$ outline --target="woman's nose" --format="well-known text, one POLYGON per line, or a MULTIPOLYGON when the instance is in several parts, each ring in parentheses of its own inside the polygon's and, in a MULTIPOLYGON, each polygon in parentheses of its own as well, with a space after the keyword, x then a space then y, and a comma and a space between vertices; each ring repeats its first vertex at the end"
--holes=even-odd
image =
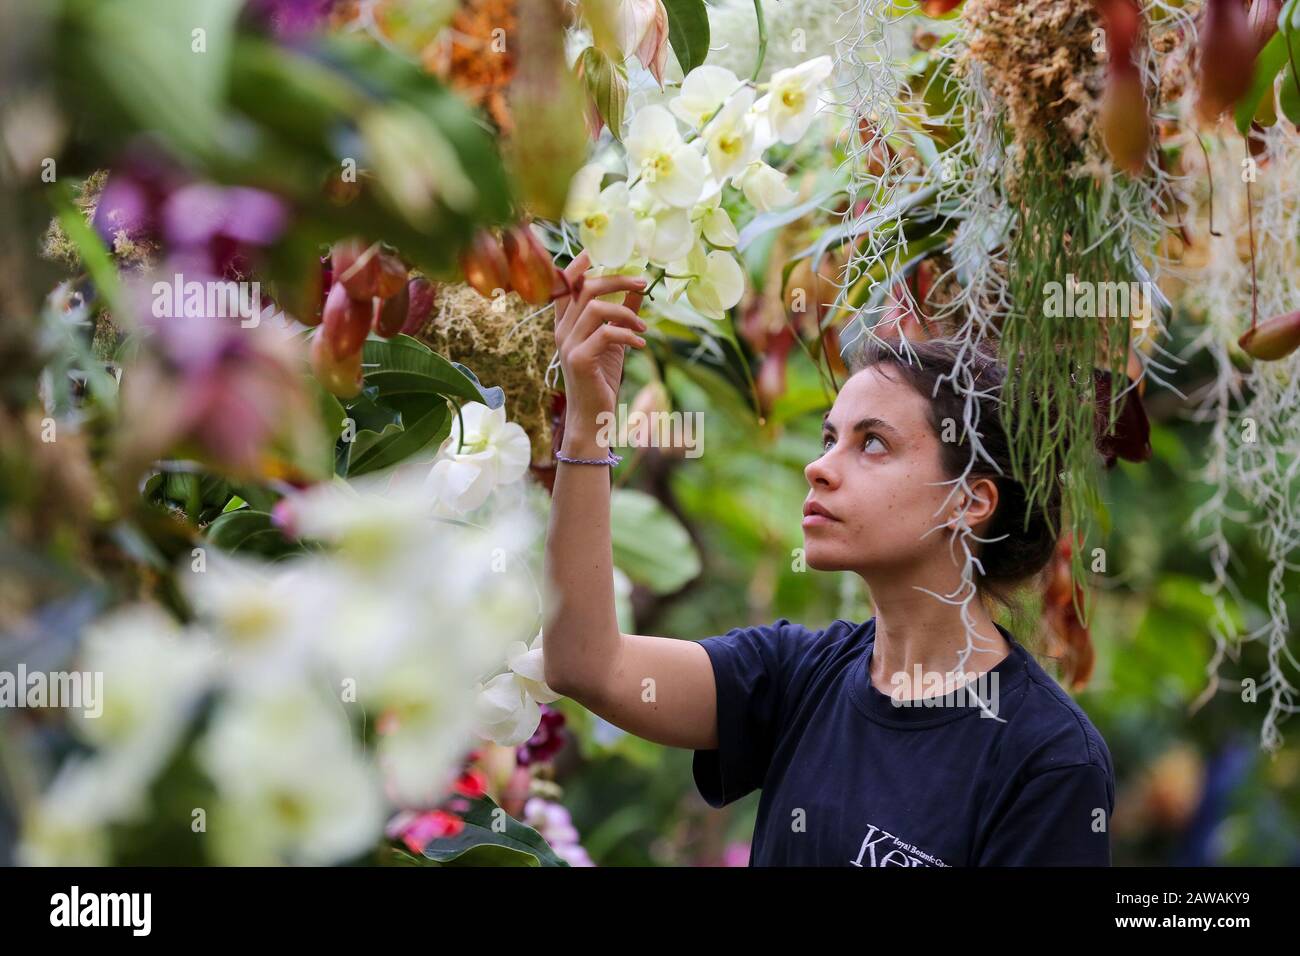
POLYGON ((834 487, 836 480, 833 467, 828 461, 828 454, 824 454, 805 467, 805 476, 811 486, 822 485, 834 487))

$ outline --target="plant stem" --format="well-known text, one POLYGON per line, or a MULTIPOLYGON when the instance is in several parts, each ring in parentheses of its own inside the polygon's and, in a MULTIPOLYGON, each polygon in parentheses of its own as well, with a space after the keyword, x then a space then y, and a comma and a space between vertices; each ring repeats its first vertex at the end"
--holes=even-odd
POLYGON ((1252 332, 1256 327, 1258 310, 1257 301, 1256 252, 1253 225, 1253 202, 1251 192, 1251 183, 1249 178, 1246 182, 1247 206, 1250 249, 1251 275, 1252 311, 1251 328, 1252 332))
POLYGON ((753 0, 758 30, 758 43, 757 60, 750 81, 756 83, 764 62, 768 39, 764 13, 761 0, 753 0))

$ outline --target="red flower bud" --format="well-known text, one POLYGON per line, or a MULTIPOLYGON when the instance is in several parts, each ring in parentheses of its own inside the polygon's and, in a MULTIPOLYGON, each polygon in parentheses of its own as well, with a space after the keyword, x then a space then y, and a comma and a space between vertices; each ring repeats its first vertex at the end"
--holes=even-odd
POLYGON ((939 17, 951 11, 961 4, 964 0, 922 0, 921 7, 925 16, 933 18, 939 17))
POLYGON ((356 396, 362 388, 362 353, 359 348, 353 353, 340 357, 334 355, 322 331, 314 336, 309 349, 309 359, 313 374, 326 390, 340 398, 350 398, 356 396))
POLYGON ((408 278, 408 269, 405 263, 398 257, 387 253, 382 253, 377 256, 379 263, 379 273, 377 283, 378 290, 376 294, 381 298, 388 299, 399 294, 406 286, 408 278))
POLYGON ((404 284, 396 295, 386 299, 381 300, 374 319, 374 331, 383 338, 390 338, 402 331, 408 315, 409 305, 409 295, 408 286, 404 284))
POLYGON ((1274 317, 1260 323, 1242 335, 1238 341, 1239 346, 1248 354, 1254 358, 1262 360, 1277 360, 1285 357, 1300 347, 1300 310, 1274 317))
POLYGON ((408 307, 405 321, 401 332, 408 335, 415 335, 424 327, 435 305, 437 287, 425 277, 415 277, 408 284, 408 307))
POLYGON ((380 254, 377 246, 366 246, 360 240, 353 238, 336 242, 331 251, 332 266, 334 282, 343 286, 351 298, 361 301, 368 301, 379 294, 381 269, 380 254))
POLYGON ((460 258, 461 269, 468 284, 484 298, 494 298, 498 292, 507 292, 511 289, 509 268, 501 244, 489 230, 484 229, 477 232, 460 258))
POLYGON ((360 351, 371 327, 374 314, 374 298, 360 301, 350 297, 342 283, 336 282, 328 294, 323 314, 323 322, 319 337, 328 344, 335 358, 340 359, 360 351))
POLYGON ((1213 122, 1225 111, 1231 109, 1248 90, 1252 82, 1255 41, 1241 0, 1208 0, 1200 29, 1200 81, 1196 112, 1203 122, 1213 122))
POLYGON ((523 223, 509 228, 502 236, 513 289, 530 305, 542 305, 550 301, 558 286, 563 286, 563 275, 555 266, 551 256, 529 224, 523 223))

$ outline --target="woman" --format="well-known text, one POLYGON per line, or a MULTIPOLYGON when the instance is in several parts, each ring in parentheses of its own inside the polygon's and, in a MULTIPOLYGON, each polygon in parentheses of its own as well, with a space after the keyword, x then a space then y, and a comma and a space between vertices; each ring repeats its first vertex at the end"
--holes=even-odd
MULTIPOLYGON (((803 506, 807 565, 820 571, 856 571, 867 585, 876 616, 862 625, 839 619, 816 631, 783 618, 698 641, 620 633, 615 614, 609 520, 610 478, 602 464, 609 450, 597 441, 599 416, 614 412, 625 346, 643 347, 638 309, 645 283, 630 277, 581 278, 588 263, 583 254, 566 271, 575 291, 557 302, 556 334, 566 387, 567 412, 547 542, 546 680, 553 688, 630 733, 661 744, 694 749, 693 777, 702 796, 715 808, 762 788, 749 864, 883 866, 1110 865, 1108 825, 1113 808, 1113 768, 1106 744, 1085 715, 1012 635, 992 620, 989 605, 1044 568, 1054 550, 1047 512, 1025 515, 1023 490, 1011 478, 1007 447, 994 398, 980 400, 981 443, 1003 474, 980 462, 952 496, 952 480, 970 465, 970 446, 955 440, 965 401, 938 379, 954 362, 951 342, 919 343, 920 365, 900 361, 887 348, 864 351, 826 418, 822 453, 805 471, 811 490, 803 506), (972 577, 980 597, 961 607, 934 597, 960 593, 966 562, 962 542, 980 559, 972 577), (597 298, 625 292, 622 304, 597 298)), ((975 367, 979 389, 1000 385, 1001 371, 992 357, 980 356, 975 367)), ((1059 511, 1059 491, 1047 507, 1059 511)))

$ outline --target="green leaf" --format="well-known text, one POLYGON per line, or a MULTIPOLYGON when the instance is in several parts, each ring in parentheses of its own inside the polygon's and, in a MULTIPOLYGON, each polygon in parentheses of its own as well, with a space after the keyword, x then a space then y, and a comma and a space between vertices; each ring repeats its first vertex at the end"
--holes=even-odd
POLYGON ((1287 61, 1286 37, 1280 30, 1266 44, 1256 58, 1251 86, 1238 104, 1235 111, 1235 123, 1240 133, 1245 136, 1250 129, 1251 123, 1265 95, 1272 92, 1277 75, 1287 61))
POLYGON ((621 141, 623 123, 628 93, 628 84, 626 78, 610 56, 595 46, 589 46, 580 55, 579 62, 587 92, 595 104, 601 118, 615 139, 621 141))
POLYGON ((538 832, 506 814, 490 797, 484 796, 473 801, 469 810, 461 815, 465 825, 457 835, 434 839, 423 850, 424 857, 442 864, 486 865, 569 866, 567 862, 558 857, 538 832))
POLYGON ((701 572, 699 555, 685 528, 658 500, 643 492, 622 488, 613 491, 611 506, 611 531, 614 562, 635 582, 640 583, 660 594, 676 591, 701 572))
POLYGON ((669 38, 671 47, 684 75, 705 62, 710 44, 710 27, 704 0, 664 0, 669 26, 669 38))
MULTIPOLYGON (((1282 72, 1282 81, 1278 97, 1278 102, 1281 112, 1294 124, 1300 127, 1300 81, 1289 62, 1282 72)), ((1300 36, 1293 41, 1300 47, 1300 36)))
POLYGON ((481 401, 492 409, 501 408, 504 404, 505 394, 503 389, 499 386, 494 386, 486 389, 481 383, 476 374, 467 366, 459 362, 450 363, 475 384, 481 394, 481 401))
POLYGON ((403 427, 389 425, 381 433, 363 432, 357 436, 350 461, 348 475, 354 476, 392 466, 430 446, 441 443, 450 432, 450 413, 445 403, 429 410, 424 416, 403 427))
POLYGON ((287 539, 272 523, 271 514, 246 508, 222 514, 207 527, 207 539, 212 545, 225 551, 251 553, 273 558, 298 549, 298 545, 287 539))
POLYGON ((483 401, 483 394, 476 385, 444 358, 413 338, 403 335, 399 335, 387 340, 367 340, 364 345, 363 360, 365 364, 378 367, 368 370, 365 375, 365 384, 376 386, 380 396, 410 394, 437 394, 469 401, 483 401))
POLYGON ((222 122, 221 105, 231 53, 236 18, 243 0, 132 0, 128 2, 97 2, 79 7, 85 14, 82 53, 93 62, 98 76, 112 88, 117 105, 129 111, 139 127, 152 130, 183 153, 203 156, 218 149, 222 122))

